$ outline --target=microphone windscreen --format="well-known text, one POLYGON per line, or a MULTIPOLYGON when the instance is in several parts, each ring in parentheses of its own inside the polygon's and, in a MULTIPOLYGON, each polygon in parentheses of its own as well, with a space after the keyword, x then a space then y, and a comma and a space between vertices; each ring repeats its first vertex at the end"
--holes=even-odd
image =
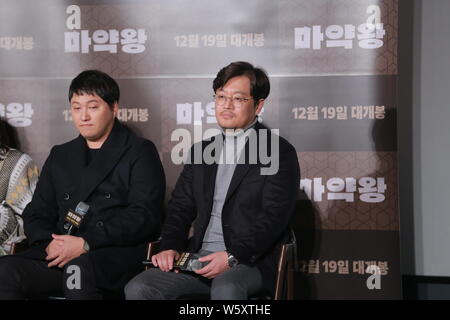
POLYGON ((198 260, 199 259, 192 259, 189 264, 187 270, 190 271, 194 271, 203 268, 203 263, 198 260))
POLYGON ((80 201, 77 206, 76 205, 75 212, 76 212, 82 215, 86 214, 87 213, 89 209, 89 205, 81 201, 80 201))

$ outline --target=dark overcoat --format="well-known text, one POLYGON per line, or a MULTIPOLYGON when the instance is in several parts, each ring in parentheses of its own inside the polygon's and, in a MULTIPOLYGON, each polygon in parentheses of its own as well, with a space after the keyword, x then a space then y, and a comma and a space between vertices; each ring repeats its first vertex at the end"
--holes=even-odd
POLYGON ((165 176, 158 153, 153 143, 137 136, 121 124, 116 119, 111 133, 91 162, 87 164, 87 147, 85 139, 81 136, 67 143, 53 147, 44 165, 32 200, 23 212, 25 234, 31 247, 19 255, 35 259, 46 259, 45 249, 52 239, 51 234, 65 234, 64 219, 69 209, 73 210, 81 200, 91 206, 79 229, 74 229, 72 235, 82 237, 87 241, 90 247, 89 255, 94 267, 97 286, 101 288, 119 290, 130 279, 142 269, 141 261, 145 259, 145 243, 158 237, 163 217, 163 205, 165 190, 165 176))
MULTIPOLYGON (((280 245, 285 242, 289 234, 289 223, 294 211, 300 180, 300 170, 296 150, 291 144, 281 137, 267 133, 267 139, 261 140, 261 135, 267 128, 260 124, 256 124, 256 145, 253 152, 257 152, 256 161, 252 161, 251 148, 249 144, 252 140, 248 140, 245 146, 246 160, 236 166, 225 200, 222 212, 222 228, 226 249, 238 259, 239 263, 257 267, 263 274, 265 289, 273 292, 280 245), (261 169, 271 167, 262 156, 266 150, 272 159, 279 162, 279 167, 276 173, 271 175, 263 175, 261 169), (279 145, 277 149, 273 139, 277 139, 279 145), (268 148, 261 153, 262 146, 268 148)), ((162 250, 172 249, 179 251, 197 252, 202 247, 202 241, 210 220, 217 173, 217 161, 209 164, 202 158, 200 163, 195 163, 195 145, 191 151, 191 163, 185 165, 177 182, 167 209, 166 220, 163 227, 161 246, 162 250), (192 222, 194 233, 186 248, 186 243, 192 222)), ((211 140, 203 141, 201 147, 203 155, 206 148, 221 136, 215 136, 211 140)))

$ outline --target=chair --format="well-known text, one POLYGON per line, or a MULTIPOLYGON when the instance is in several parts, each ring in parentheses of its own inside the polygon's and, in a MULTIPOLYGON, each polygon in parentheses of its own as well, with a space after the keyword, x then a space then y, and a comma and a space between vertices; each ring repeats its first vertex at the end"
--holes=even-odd
POLYGON ((10 254, 13 255, 26 250, 28 247, 28 243, 26 239, 25 239, 20 242, 14 243, 11 245, 10 254))
POLYGON ((277 273, 276 280, 275 288, 273 300, 294 300, 294 289, 295 285, 294 280, 294 272, 298 271, 297 250, 297 244, 295 234, 291 228, 290 233, 290 237, 287 243, 283 244, 280 249, 280 255, 278 261, 277 273))
MULTIPOLYGON (((295 234, 291 228, 288 241, 280 247, 280 254, 278 260, 276 280, 275 289, 273 297, 263 295, 259 295, 255 297, 251 297, 252 301, 254 299, 293 300, 294 298, 294 272, 298 271, 297 252, 297 244, 295 234)), ((159 251, 160 240, 149 242, 148 247, 146 261, 143 262, 146 270, 152 265, 147 262, 151 260, 151 257, 159 251)), ((198 298, 202 299, 205 297, 198 295, 193 296, 189 296, 189 298, 198 298)))
POLYGON ((145 270, 146 270, 152 266, 151 264, 147 263, 145 263, 151 261, 151 257, 157 253, 158 253, 160 244, 160 240, 155 240, 157 241, 149 242, 147 248, 147 252, 146 261, 144 261, 145 266, 145 270))

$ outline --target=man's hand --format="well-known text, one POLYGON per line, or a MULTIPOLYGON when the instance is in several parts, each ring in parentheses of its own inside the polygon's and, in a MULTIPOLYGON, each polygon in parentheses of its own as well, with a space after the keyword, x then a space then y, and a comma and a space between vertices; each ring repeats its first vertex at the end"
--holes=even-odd
POLYGON ((173 250, 166 250, 154 255, 153 255, 151 259, 153 264, 155 267, 159 267, 162 271, 167 272, 171 270, 172 270, 174 264, 174 260, 179 258, 181 256, 180 255, 177 251, 173 250))
POLYGON ((78 257, 82 254, 87 252, 83 249, 84 242, 84 238, 67 235, 58 235, 52 234, 53 240, 49 245, 46 250, 47 254, 46 260, 51 261, 47 266, 50 267, 57 266, 61 268, 65 265, 70 261, 78 257))
POLYGON ((228 262, 228 255, 226 251, 219 251, 221 252, 216 252, 206 256, 199 258, 199 262, 210 262, 206 266, 202 268, 194 271, 196 273, 209 279, 213 279, 225 271, 229 269, 228 262))
POLYGON ((62 246, 63 245, 62 241, 53 239, 46 248, 45 251, 47 254, 46 260, 52 260, 59 256, 61 254, 62 246))

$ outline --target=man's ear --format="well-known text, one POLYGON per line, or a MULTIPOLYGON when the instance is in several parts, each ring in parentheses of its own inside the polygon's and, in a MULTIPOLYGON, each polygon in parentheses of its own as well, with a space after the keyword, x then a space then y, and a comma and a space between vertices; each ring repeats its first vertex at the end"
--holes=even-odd
POLYGON ((265 100, 264 99, 260 99, 257 104, 256 107, 256 112, 255 110, 256 115, 259 115, 264 105, 265 100))
POLYGON ((119 107, 118 103, 116 101, 113 105, 113 110, 112 108, 114 116, 115 117, 116 117, 118 113, 119 107))

